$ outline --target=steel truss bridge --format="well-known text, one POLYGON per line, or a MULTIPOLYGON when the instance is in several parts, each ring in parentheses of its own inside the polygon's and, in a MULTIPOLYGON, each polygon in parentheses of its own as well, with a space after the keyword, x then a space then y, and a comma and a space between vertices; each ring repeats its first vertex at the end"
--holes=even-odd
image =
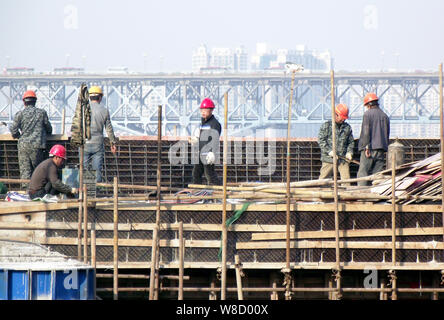
MULTIPOLYGON (((266 135, 270 134, 267 130, 277 130, 277 136, 286 136, 291 78, 291 74, 252 74, 156 75, 104 75, 83 74, 79 75, 36 75, 0 76, 0 121, 11 123, 16 112, 23 108, 21 98, 25 90, 35 89, 38 97, 37 106, 47 111, 56 133, 61 133, 64 111, 67 133, 69 134, 72 116, 75 110, 78 92, 81 84, 102 86, 104 93, 104 102, 109 109, 114 129, 121 135, 157 135, 157 120, 158 104, 163 106, 162 131, 164 135, 189 135, 200 122, 199 104, 204 97, 211 97, 217 105, 215 115, 223 125, 224 117, 224 94, 228 91, 228 127, 232 136, 254 136, 261 132, 266 135)), ((346 103, 350 109, 350 121, 356 138, 359 131, 364 109, 362 102, 364 95, 371 91, 376 92, 380 98, 381 106, 391 118, 392 135, 407 137, 422 136, 439 136, 439 78, 437 73, 335 73, 335 103, 346 103)), ((331 101, 330 74, 300 74, 295 75, 294 92, 292 110, 292 137, 316 137, 318 127, 326 120, 331 118, 331 101)))

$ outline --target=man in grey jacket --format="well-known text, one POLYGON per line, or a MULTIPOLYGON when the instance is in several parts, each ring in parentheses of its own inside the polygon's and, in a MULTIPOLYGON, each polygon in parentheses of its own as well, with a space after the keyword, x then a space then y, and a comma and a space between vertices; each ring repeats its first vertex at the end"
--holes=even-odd
MULTIPOLYGON (((368 93, 364 98, 364 105, 367 109, 364 114, 363 119, 358 147, 359 152, 361 153, 359 169, 357 175, 358 178, 371 175, 383 170, 385 162, 385 153, 388 149, 390 128, 390 122, 389 118, 379 107, 379 99, 375 93, 368 93)), ((359 181, 357 185, 369 185, 369 181, 359 181)))
POLYGON ((116 152, 116 139, 110 119, 109 111, 101 103, 103 95, 102 89, 97 86, 92 86, 89 90, 90 103, 91 109, 91 138, 86 140, 84 152, 84 162, 85 168, 92 166, 92 169, 96 171, 96 182, 102 182, 102 169, 104 158, 104 140, 103 131, 106 130, 111 146, 111 151, 114 155, 116 152))

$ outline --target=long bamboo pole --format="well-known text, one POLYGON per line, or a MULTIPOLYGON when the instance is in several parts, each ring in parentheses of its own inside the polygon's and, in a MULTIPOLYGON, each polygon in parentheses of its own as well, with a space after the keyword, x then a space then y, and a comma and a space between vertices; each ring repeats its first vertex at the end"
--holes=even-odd
POLYGON ((332 69, 330 73, 331 91, 331 104, 332 126, 332 139, 333 161, 333 180, 334 202, 334 209, 335 231, 335 244, 336 242, 335 253, 336 269, 337 273, 336 278, 337 290, 336 299, 341 299, 341 284, 340 261, 339 231, 339 223, 338 200, 338 185, 337 181, 338 175, 338 170, 337 165, 338 163, 336 145, 336 133, 335 110, 335 95, 334 76, 334 72, 332 69))
POLYGON ((235 270, 236 276, 236 282, 237 286, 238 300, 243 300, 242 278, 241 273, 240 264, 240 260, 239 255, 235 255, 235 264, 236 272, 235 270))
POLYGON ((221 300, 225 300, 226 298, 227 257, 227 229, 226 222, 227 200, 227 158, 228 138, 227 132, 228 128, 227 124, 228 120, 228 95, 227 91, 224 95, 224 129, 223 152, 223 201, 222 224, 222 259, 221 292, 221 300))
MULTIPOLYGON (((443 66, 442 62, 439 66, 439 95, 440 117, 440 141, 441 163, 441 202, 442 216, 443 238, 444 243, 444 122, 443 91, 443 66)), ((444 259, 444 250, 442 250, 442 256, 444 259)))
POLYGON ((157 274, 157 265, 159 253, 158 254, 159 248, 159 236, 160 214, 160 208, 161 176, 161 148, 162 126, 162 106, 158 104, 158 131, 157 166, 157 184, 156 207, 156 228, 154 229, 153 236, 152 254, 150 274, 150 288, 149 299, 151 300, 155 299, 155 286, 157 274))
POLYGON ((62 137, 65 133, 65 129, 66 115, 66 110, 67 109, 63 108, 62 113, 61 131, 62 137))
POLYGON ((395 196, 396 190, 395 182, 396 174, 396 153, 392 152, 391 158, 392 170, 392 211, 391 216, 392 238, 392 260, 393 266, 396 266, 396 194, 395 196))
POLYGON ((85 183, 83 186, 83 224, 84 222, 83 233, 84 240, 83 249, 83 260, 85 264, 88 262, 88 219, 87 198, 87 187, 85 183))
POLYGON ((91 223, 91 264, 94 269, 96 269, 96 231, 95 220, 95 216, 94 219, 91 223))
POLYGON ((113 240, 113 257, 114 261, 113 268, 113 299, 118 301, 118 196, 117 198, 118 193, 118 189, 117 184, 118 184, 117 177, 114 177, 113 181, 114 187, 113 191, 114 195, 114 200, 113 221, 114 225, 113 240))
POLYGON ((183 221, 180 221, 179 224, 179 287, 178 300, 183 300, 183 292, 184 272, 184 252, 183 225, 183 221))
POLYGON ((285 279, 286 289, 285 300, 291 300, 290 288, 291 284, 290 271, 290 219, 291 221, 290 212, 290 203, 291 199, 290 190, 290 148, 291 126, 292 104, 294 85, 295 74, 296 70, 292 70, 291 84, 289 102, 288 112, 287 131, 287 143, 286 166, 286 237, 286 263, 284 271, 283 269, 285 279))

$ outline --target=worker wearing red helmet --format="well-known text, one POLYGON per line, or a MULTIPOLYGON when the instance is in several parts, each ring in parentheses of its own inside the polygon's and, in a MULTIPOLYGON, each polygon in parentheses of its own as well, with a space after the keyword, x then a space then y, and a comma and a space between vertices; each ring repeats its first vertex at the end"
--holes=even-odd
MULTIPOLYGON (((385 163, 385 153, 388 149, 390 128, 390 122, 389 118, 379 106, 379 97, 374 93, 372 92, 365 95, 364 100, 364 105, 367 109, 364 114, 361 127, 361 131, 358 148, 361 154, 360 157, 360 164, 357 176, 358 178, 368 176, 374 174, 383 170, 385 163)), ((357 185, 368 185, 369 181, 359 181, 357 185)))
POLYGON ((205 98, 201 103, 200 107, 201 119, 201 123, 198 134, 194 137, 191 138, 191 143, 195 145, 198 143, 199 147, 198 149, 199 155, 198 163, 194 164, 192 176, 194 184, 202 184, 202 176, 204 173, 208 184, 213 185, 219 185, 221 184, 215 170, 214 164, 218 163, 219 147, 219 139, 221 131, 221 126, 217 119, 214 117, 213 112, 215 105, 211 99, 205 98))
MULTIPOLYGON (((52 134, 52 128, 47 114, 45 110, 35 107, 37 100, 36 93, 32 90, 27 90, 24 94, 22 98, 25 108, 17 113, 14 117, 14 121, 10 127, 11 136, 18 139, 18 144, 17 144, 19 164, 20 174, 20 179, 30 179, 33 171, 44 158, 44 151, 46 148, 46 144, 47 136, 52 134)), ((26 183, 22 185, 26 188, 26 183)))
MULTIPOLYGON (((343 157, 338 160, 338 169, 341 179, 349 179, 350 177, 349 162, 353 157, 354 140, 351 126, 344 121, 349 118, 349 112, 348 107, 344 104, 338 104, 335 108, 336 150, 337 155, 343 157)), ((318 136, 318 141, 321 151, 321 155, 322 167, 321 167, 319 179, 324 179, 332 176, 333 170, 333 155, 332 132, 332 121, 328 119, 321 127, 318 136)))
POLYGON ((55 196, 60 193, 67 194, 78 194, 78 188, 73 188, 63 183, 60 178, 58 169, 62 167, 66 158, 66 150, 64 146, 57 144, 52 147, 49 152, 50 158, 47 159, 39 164, 32 174, 29 186, 28 193, 31 199, 42 198, 46 195, 55 196))

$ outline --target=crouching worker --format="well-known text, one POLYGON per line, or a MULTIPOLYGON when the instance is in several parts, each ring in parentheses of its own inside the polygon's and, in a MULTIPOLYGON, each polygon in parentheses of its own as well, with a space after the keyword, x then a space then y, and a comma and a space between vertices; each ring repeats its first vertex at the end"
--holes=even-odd
POLYGON ((69 195, 78 194, 78 188, 73 188, 63 183, 59 177, 58 169, 62 167, 66 158, 66 149, 61 145, 54 145, 49 152, 50 158, 42 162, 37 166, 32 175, 31 178, 28 192, 31 199, 42 198, 48 194, 54 196, 61 193, 69 195))

